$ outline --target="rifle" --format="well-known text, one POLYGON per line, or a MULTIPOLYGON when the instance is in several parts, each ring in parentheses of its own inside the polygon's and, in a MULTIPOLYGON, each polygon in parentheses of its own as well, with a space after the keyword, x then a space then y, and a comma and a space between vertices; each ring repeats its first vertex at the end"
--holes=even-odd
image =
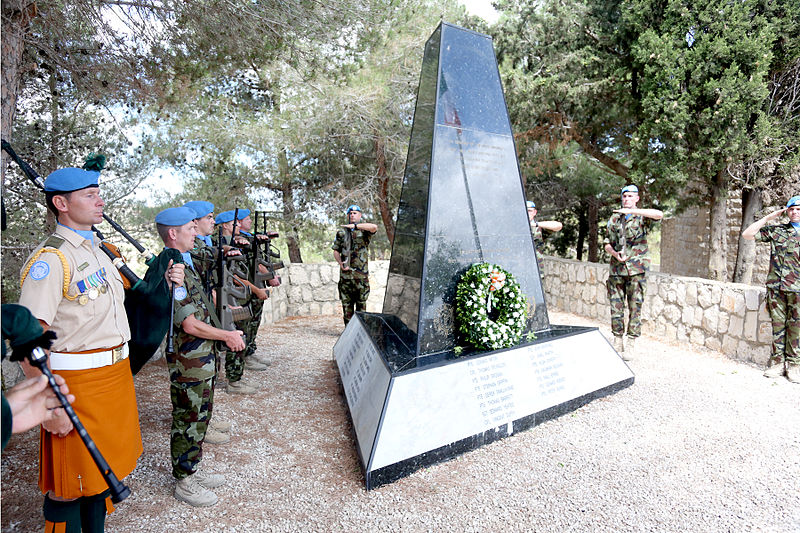
POLYGON ((272 258, 280 259, 280 255, 279 251, 275 250, 272 245, 272 240, 279 237, 279 232, 269 232, 266 227, 267 221, 266 213, 262 213, 262 232, 258 232, 259 211, 255 211, 256 216, 254 225, 256 232, 253 236, 251 266, 252 277, 251 281, 255 286, 266 288, 269 281, 275 279, 281 280, 275 271, 285 267, 282 261, 273 262, 272 258), (267 271, 265 274, 261 272, 259 266, 264 266, 267 271))
MULTIPOLYGON (((141 279, 133 272, 127 266, 116 246, 110 244, 105 242, 105 237, 96 227, 92 226, 92 229, 101 241, 100 248, 111 260, 114 265, 120 272, 131 288, 135 288, 141 283, 141 279)), ((18 165, 23 172, 33 183, 38 188, 44 192, 44 182, 39 174, 26 162, 19 157, 13 149, 8 141, 2 140, 1 142, 2 148, 18 165)), ((103 212, 103 217, 113 228, 121 233, 139 252, 143 254, 148 265, 154 258, 153 254, 149 252, 114 221, 103 212)))
POLYGON ((229 268, 228 261, 243 260, 243 256, 226 258, 224 250, 222 230, 220 226, 218 236, 217 265, 216 307, 221 329, 236 330, 235 322, 245 320, 251 317, 252 313, 249 307, 243 307, 239 305, 237 300, 243 300, 249 298, 250 292, 247 287, 240 287, 234 284, 232 275, 229 268))

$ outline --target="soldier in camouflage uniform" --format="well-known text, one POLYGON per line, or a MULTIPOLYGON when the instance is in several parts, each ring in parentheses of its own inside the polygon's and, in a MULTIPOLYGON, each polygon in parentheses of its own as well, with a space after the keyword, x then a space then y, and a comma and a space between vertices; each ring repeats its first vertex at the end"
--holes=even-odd
POLYGON ((535 218, 538 212, 534 201, 527 201, 526 203, 530 227, 535 247, 539 276, 543 281, 544 275, 542 252, 544 244, 543 229, 553 232, 557 232, 561 230, 563 226, 559 221, 545 221, 537 222, 535 218))
POLYGON ((605 240, 605 251, 611 255, 609 278, 607 284, 608 295, 611 307, 611 324, 614 337, 614 347, 622 356, 624 360, 631 360, 635 354, 635 341, 641 334, 641 312, 644 301, 646 286, 646 273, 649 269, 650 261, 648 254, 647 234, 653 226, 654 222, 663 219, 662 211, 654 209, 640 209, 635 206, 639 202, 638 188, 634 185, 628 185, 622 189, 622 208, 615 210, 607 225, 607 236, 605 240), (622 339, 625 332, 624 317, 626 300, 628 304, 629 315, 627 347, 622 339))
MULTIPOLYGON (((191 265, 200 280, 205 294, 209 302, 213 301, 211 292, 216 282, 215 272, 216 260, 216 251, 212 246, 212 241, 210 237, 214 230, 215 222, 213 211, 215 207, 210 201, 190 201, 182 206, 192 209, 196 215, 194 220, 196 228, 196 235, 193 248, 187 253, 182 254, 185 263, 191 265)), ((224 444, 230 440, 230 432, 232 425, 228 420, 220 419, 219 414, 212 418, 205 436, 204 443, 215 444, 224 444)))
POLYGON ((765 376, 772 378, 786 376, 792 383, 800 383, 800 196, 794 196, 787 203, 786 208, 774 211, 749 226, 742 234, 743 238, 768 243, 771 247, 769 271, 766 282, 766 303, 771 319, 773 332, 772 353, 765 376), (767 226, 768 222, 778 219, 784 213, 790 218, 788 223, 767 226))
MULTIPOLYGON (((246 365, 259 365, 270 366, 270 362, 266 357, 257 353, 257 336, 261 323, 264 301, 269 294, 268 289, 263 289, 259 286, 260 291, 251 295, 249 304, 252 311, 252 317, 245 330, 247 339, 247 348, 244 354, 246 365)), ((249 257, 246 264, 251 265, 252 256, 258 239, 266 239, 267 235, 255 235, 251 233, 253 222, 249 214, 241 219, 239 237, 245 240, 249 257)), ((274 277, 266 282, 269 286, 276 287, 280 285, 280 278, 276 272, 274 277)), ((260 273, 266 274, 267 270, 265 266, 258 265, 260 273)))
MULTIPOLYGON (((253 394, 258 390, 251 385, 244 382, 242 377, 245 370, 256 371, 266 370, 267 366, 253 358, 246 358, 247 350, 240 352, 227 351, 225 359, 225 367, 229 393, 242 394, 253 394)), ((248 292, 247 298, 237 299, 237 305, 248 308, 251 315, 249 319, 236 322, 236 326, 244 331, 248 336, 252 328, 252 319, 253 313, 252 300, 265 300, 269 295, 265 289, 256 287, 248 281, 249 273, 249 265, 247 260, 236 261, 236 267, 240 275, 234 276, 238 286, 247 286, 248 292)), ((249 245, 249 242, 239 235, 242 221, 250 216, 250 211, 246 209, 239 209, 236 226, 236 237, 233 236, 234 226, 233 221, 237 210, 229 210, 217 215, 216 222, 222 226, 222 245, 249 245)), ((249 335, 246 340, 249 344, 249 335)), ((217 235, 211 238, 216 239, 217 235)))
MULTIPOLYGON (((217 495, 211 489, 224 483, 224 476, 197 470, 202 454, 202 446, 211 416, 213 404, 214 381, 216 374, 216 353, 213 340, 221 340, 232 350, 243 350, 242 332, 223 330, 211 325, 213 316, 210 302, 205 294, 199 276, 191 264, 185 271, 185 287, 175 288, 174 326, 173 330, 175 353, 166 354, 170 378, 170 393, 172 404, 171 452, 173 475, 178 481, 174 491, 175 498, 195 506, 207 506, 217 503, 217 495)), ((182 254, 193 249, 196 233, 195 213, 190 207, 168 208, 156 216, 157 229, 166 247, 178 249, 182 254)))
POLYGON ((346 326, 352 317, 355 310, 366 311, 366 303, 370 292, 368 266, 368 252, 367 248, 373 235, 378 231, 375 224, 361 222, 362 211, 358 205, 350 205, 346 212, 349 223, 344 225, 338 230, 332 247, 334 257, 340 267, 340 279, 338 285, 339 294, 342 302, 344 322, 346 326))

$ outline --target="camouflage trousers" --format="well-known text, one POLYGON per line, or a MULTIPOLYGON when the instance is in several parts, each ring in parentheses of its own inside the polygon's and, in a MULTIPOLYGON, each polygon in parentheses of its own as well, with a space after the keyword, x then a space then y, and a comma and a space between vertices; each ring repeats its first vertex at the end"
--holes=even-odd
POLYGON ((213 407, 214 385, 215 378, 191 383, 171 383, 170 392, 173 409, 170 442, 171 446, 172 472, 174 477, 180 480, 194 473, 202 457, 202 446, 211 416, 213 407))
POLYGON ((369 280, 367 277, 358 279, 340 279, 338 285, 339 295, 342 303, 344 323, 347 325, 355 311, 365 311, 367 302, 370 292, 369 280))
POLYGON ((234 352, 232 351, 227 351, 225 358, 225 372, 228 382, 236 382, 241 380, 244 371, 245 359, 245 351, 234 352))
MULTIPOLYGON (((246 349, 238 352, 227 351, 225 358, 225 372, 228 382, 236 382, 241 380, 244 370, 246 354, 246 349)), ((245 322, 235 322, 235 327, 245 333, 245 339, 249 346, 250 338, 250 321, 245 322)))
POLYGON ((256 339, 261 322, 262 314, 264 303, 262 300, 255 299, 250 303, 253 315, 252 319, 248 322, 247 329, 245 330, 247 337, 247 347, 245 353, 245 357, 249 357, 254 354, 257 348, 256 339))
POLYGON ((641 333, 641 313, 644 301, 646 286, 645 273, 629 276, 620 276, 610 275, 607 282, 608 296, 611 308, 611 324, 613 336, 622 336, 625 332, 624 317, 626 300, 628 305, 629 317, 627 333, 629 337, 639 337, 641 333))
POLYGON ((771 364, 786 362, 794 364, 800 364, 800 293, 767 288, 766 294, 766 306, 771 319, 773 334, 771 364))

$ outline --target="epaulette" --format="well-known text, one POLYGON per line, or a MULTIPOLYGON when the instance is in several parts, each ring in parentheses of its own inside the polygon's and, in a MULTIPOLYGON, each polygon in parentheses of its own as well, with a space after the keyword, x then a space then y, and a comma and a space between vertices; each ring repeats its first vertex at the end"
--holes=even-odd
POLYGON ((44 242, 43 247, 48 248, 52 248, 59 249, 65 241, 65 239, 57 235, 54 234, 49 236, 47 240, 44 242))

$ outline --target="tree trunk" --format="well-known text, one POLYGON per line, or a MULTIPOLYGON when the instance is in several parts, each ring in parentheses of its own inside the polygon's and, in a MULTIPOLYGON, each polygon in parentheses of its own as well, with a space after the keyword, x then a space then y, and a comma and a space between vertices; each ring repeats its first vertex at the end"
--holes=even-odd
POLYGON ((576 257, 578 261, 582 261, 584 244, 588 232, 589 224, 587 218, 587 208, 585 203, 583 200, 579 205, 578 218, 579 216, 578 233, 576 251, 576 257))
MULTIPOLYGON (((750 284, 752 281, 753 270, 755 255, 755 241, 741 238, 741 231, 738 240, 737 254, 733 280, 733 282, 750 284)), ((743 230, 756 221, 756 214, 763 208, 761 190, 757 189, 744 189, 742 192, 742 217, 741 230, 743 230)))
MULTIPOLYGON (((32 17, 36 16, 36 2, 21 0, 3 0, 2 5, 2 32, 0 36, 2 40, 2 63, 0 88, 0 132, 2 139, 12 141, 11 135, 16 112, 16 104, 22 75, 24 71, 23 65, 24 39, 30 25, 32 17)), ((2 151, 2 164, 0 168, 1 181, 4 195, 5 171, 8 161, 8 155, 2 151)))
POLYGON ((723 168, 714 178, 711 188, 711 200, 709 220, 710 232, 708 271, 709 279, 719 281, 727 281, 727 212, 726 208, 727 190, 727 178, 723 168))
POLYGON ((587 216, 588 220, 588 261, 595 263, 599 261, 598 243, 599 225, 598 217, 599 215, 599 200, 593 196, 588 199, 588 212, 587 216))
POLYGON ((389 190, 389 176, 386 167, 385 144, 383 139, 375 132, 374 140, 377 168, 377 174, 379 182, 378 197, 378 202, 381 218, 386 231, 390 246, 393 244, 394 232, 394 224, 392 215, 388 200, 389 190))
POLYGON ((285 151, 281 150, 278 155, 278 164, 281 182, 281 193, 282 197, 284 221, 287 227, 286 238, 289 256, 289 260, 293 263, 303 263, 297 235, 297 229, 295 225, 295 211, 292 184, 288 161, 285 151))

